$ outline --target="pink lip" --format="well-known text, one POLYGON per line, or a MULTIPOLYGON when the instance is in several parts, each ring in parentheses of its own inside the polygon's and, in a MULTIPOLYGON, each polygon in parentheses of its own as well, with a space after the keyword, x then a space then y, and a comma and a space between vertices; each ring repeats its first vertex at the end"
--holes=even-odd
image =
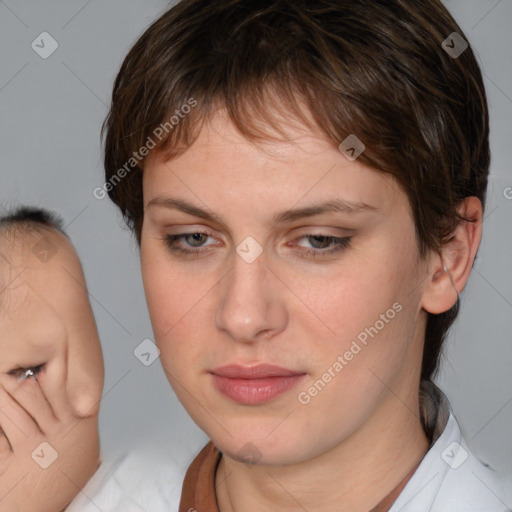
POLYGON ((295 386, 306 374, 303 372, 298 372, 274 365, 263 364, 252 366, 229 365, 216 368, 211 372, 216 389, 236 402, 245 405, 255 405, 265 403, 295 386))
POLYGON ((246 366, 234 364, 227 365, 213 369, 211 372, 216 375, 226 377, 244 379, 256 379, 270 377, 287 377, 297 375, 302 375, 306 372, 295 371, 275 365, 262 363, 250 366, 246 366))

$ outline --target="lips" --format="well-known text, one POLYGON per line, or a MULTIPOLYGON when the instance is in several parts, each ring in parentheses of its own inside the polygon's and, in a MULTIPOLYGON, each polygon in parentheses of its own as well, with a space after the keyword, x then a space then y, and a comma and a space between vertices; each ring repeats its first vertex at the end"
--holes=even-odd
POLYGON ((257 379, 271 377, 286 377, 304 374, 305 372, 296 371, 275 365, 269 364, 261 364, 250 366, 245 366, 233 364, 216 368, 210 371, 213 374, 224 377, 243 379, 257 379))
POLYGON ((270 364, 260 364, 252 366, 228 365, 216 368, 211 371, 214 387, 225 396, 238 404, 247 405, 260 405, 268 402, 295 386, 306 374, 301 372, 270 364))

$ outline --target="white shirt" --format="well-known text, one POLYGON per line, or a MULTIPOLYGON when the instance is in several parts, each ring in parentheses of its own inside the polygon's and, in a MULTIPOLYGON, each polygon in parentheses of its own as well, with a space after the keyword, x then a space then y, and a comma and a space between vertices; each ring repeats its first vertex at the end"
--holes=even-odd
POLYGON ((429 414, 424 411, 430 407, 435 424, 434 428, 437 432, 434 436, 434 443, 431 447, 391 508, 389 512, 512 512, 512 482, 507 481, 494 470, 475 456, 464 439, 457 421, 446 396, 432 383, 422 383, 422 391, 427 395, 423 404, 422 414, 429 414))
POLYGON ((157 453, 153 450, 146 450, 141 447, 127 453, 110 456, 108 461, 103 461, 100 467, 72 503, 66 508, 66 512, 173 512, 178 510, 181 493, 181 489, 185 471, 177 466, 170 458, 157 453))
MULTIPOLYGON (((389 512, 512 512, 512 482, 506 480, 474 455, 463 438, 460 428, 446 396, 432 382, 421 382, 420 405, 423 426, 433 440, 433 444, 391 508, 389 512)), ((178 512, 182 487, 185 471, 165 456, 138 450, 116 458, 109 464, 103 464, 79 495, 65 512, 178 512)))

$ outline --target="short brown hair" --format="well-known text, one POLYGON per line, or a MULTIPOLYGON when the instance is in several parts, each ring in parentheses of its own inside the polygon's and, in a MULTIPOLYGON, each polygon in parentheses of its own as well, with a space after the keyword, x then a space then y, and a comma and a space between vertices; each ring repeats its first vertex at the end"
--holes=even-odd
MULTIPOLYGON (((143 214, 142 174, 144 161, 139 149, 156 147, 172 157, 184 151, 198 136, 201 126, 219 108, 224 108, 238 130, 252 141, 270 139, 269 126, 282 135, 275 111, 291 114, 308 125, 320 129, 335 146, 353 133, 367 146, 359 160, 377 170, 393 175, 406 194, 413 212, 420 256, 424 257, 429 249, 439 251, 459 222, 473 220, 460 217, 456 208, 465 197, 476 196, 484 206, 490 160, 488 110, 482 76, 470 45, 459 55, 449 52, 449 48, 465 49, 466 42, 462 31, 439 0, 184 0, 166 12, 148 28, 126 56, 115 82, 110 112, 104 124, 106 189, 140 242, 143 214), (155 133, 162 135, 161 126, 172 127, 155 142, 155 133), (184 107, 192 101, 196 103, 183 117, 184 107), (170 122, 173 115, 180 118, 176 124, 170 122)), ((448 312, 428 316, 421 378, 430 380, 438 371, 441 348, 447 332, 458 313, 459 300, 448 312)))

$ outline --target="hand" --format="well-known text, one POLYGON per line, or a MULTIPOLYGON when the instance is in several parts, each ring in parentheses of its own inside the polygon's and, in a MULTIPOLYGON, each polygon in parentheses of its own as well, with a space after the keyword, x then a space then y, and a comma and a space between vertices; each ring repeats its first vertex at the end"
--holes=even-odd
POLYGON ((76 418, 66 391, 67 372, 66 367, 67 354, 60 352, 45 364, 41 372, 35 377, 29 377, 19 383, 14 376, 4 375, 0 378, 0 426, 3 432, 0 438, 0 512, 60 512, 70 503, 97 469, 99 462, 99 445, 96 415, 85 418, 76 418))

